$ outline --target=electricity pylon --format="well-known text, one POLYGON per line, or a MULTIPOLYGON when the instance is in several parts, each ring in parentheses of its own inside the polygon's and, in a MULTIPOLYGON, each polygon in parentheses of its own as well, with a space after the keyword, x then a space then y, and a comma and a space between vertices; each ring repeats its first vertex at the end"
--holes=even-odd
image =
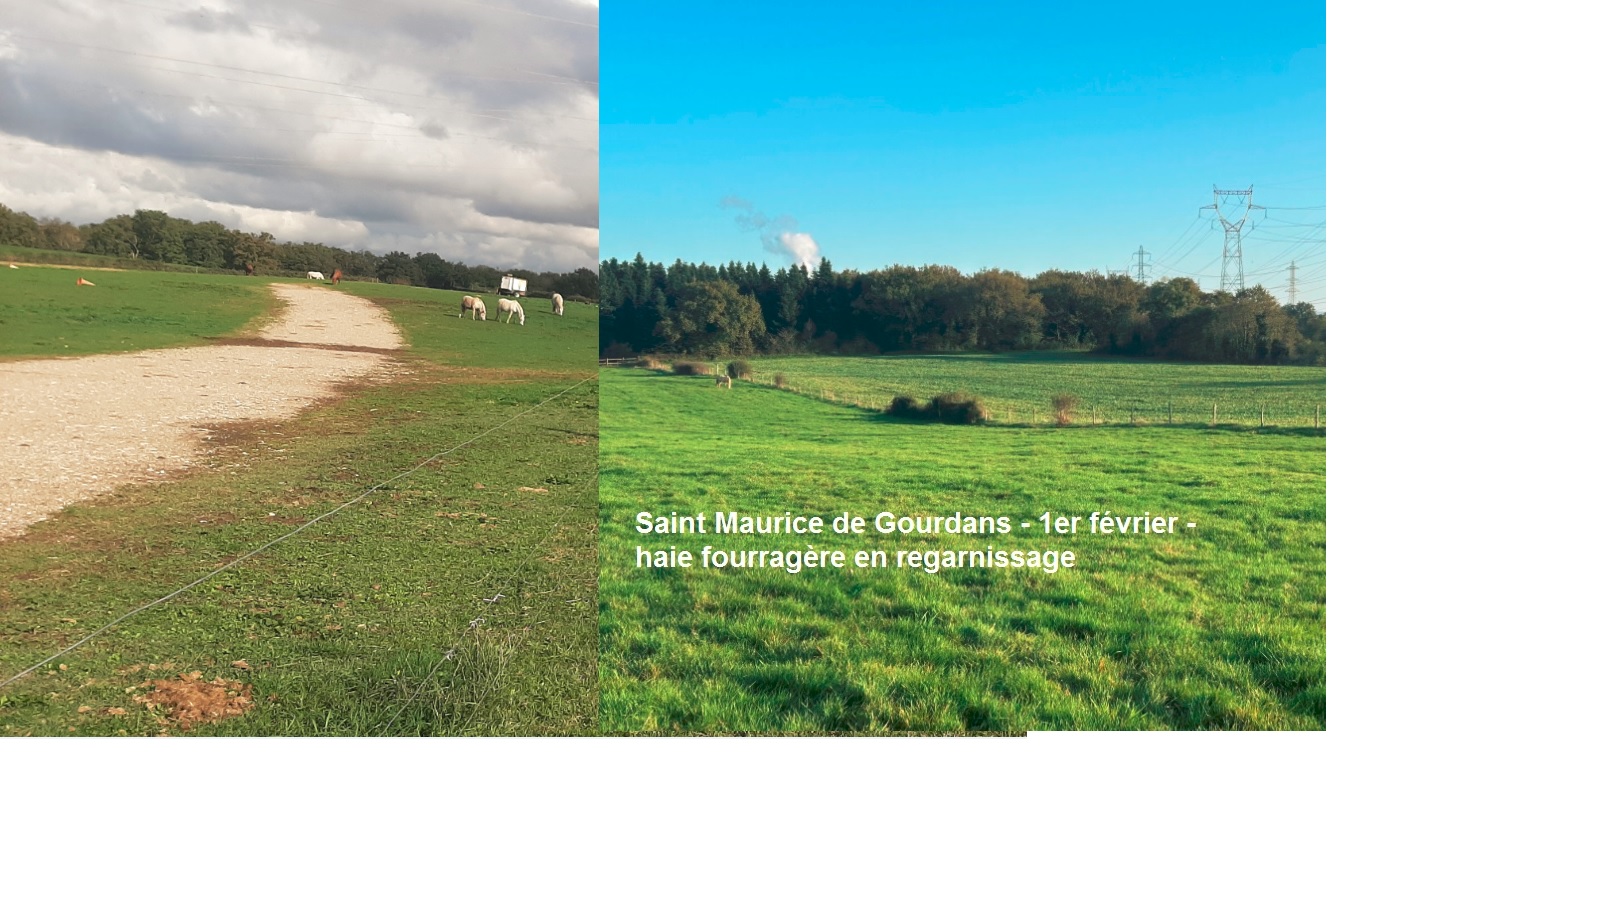
POLYGON ((1236 293, 1244 289, 1242 257, 1241 230, 1252 210, 1264 208, 1253 205, 1253 187, 1242 190, 1221 190, 1214 186, 1214 203, 1201 208, 1202 212, 1207 209, 1215 211, 1224 231, 1224 244, 1220 288, 1224 293, 1236 293), (1223 213, 1221 197, 1244 197, 1244 207, 1242 213, 1237 220, 1231 220, 1223 213))

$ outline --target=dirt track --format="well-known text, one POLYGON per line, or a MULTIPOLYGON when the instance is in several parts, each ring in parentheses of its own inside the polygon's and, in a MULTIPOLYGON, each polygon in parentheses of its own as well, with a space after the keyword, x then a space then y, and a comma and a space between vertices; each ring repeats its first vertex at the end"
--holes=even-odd
POLYGON ((214 346, 0 363, 0 539, 13 537, 57 511, 130 482, 162 477, 194 463, 203 453, 206 424, 289 417, 351 379, 392 374, 397 365, 383 352, 403 347, 402 337, 380 308, 370 301, 332 290, 294 285, 273 285, 287 309, 250 341, 214 346))

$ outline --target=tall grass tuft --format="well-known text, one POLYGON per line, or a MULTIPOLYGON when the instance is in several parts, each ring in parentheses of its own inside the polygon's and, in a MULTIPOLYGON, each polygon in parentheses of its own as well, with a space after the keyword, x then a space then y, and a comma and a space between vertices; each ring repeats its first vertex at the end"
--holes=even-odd
POLYGON ((1072 394, 1057 394, 1052 398, 1052 402, 1056 423, 1062 426, 1070 425, 1080 402, 1080 398, 1072 394))

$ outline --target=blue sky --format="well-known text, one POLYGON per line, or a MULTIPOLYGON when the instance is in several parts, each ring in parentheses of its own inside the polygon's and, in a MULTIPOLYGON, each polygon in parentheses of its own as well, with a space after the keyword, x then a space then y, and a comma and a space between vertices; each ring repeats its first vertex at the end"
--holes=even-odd
POLYGON ((1130 270, 1140 244, 1150 253, 1150 276, 1191 275, 1209 290, 1217 286, 1223 237, 1213 214, 1200 215, 1217 188, 1255 187, 1254 229, 1243 237, 1246 281, 1265 284, 1287 301, 1288 264, 1296 262, 1299 298, 1323 306, 1325 193, 1325 22, 1322 4, 1233 4, 1224 11, 1202 4, 1148 4, 1125 11, 1104 4, 928 3, 916 8, 825 2, 782 5, 613 1, 601 6, 601 257, 790 263, 781 234, 808 234, 836 268, 870 269, 889 264, 949 264, 968 271, 995 266, 1031 274, 1048 268, 1130 270))

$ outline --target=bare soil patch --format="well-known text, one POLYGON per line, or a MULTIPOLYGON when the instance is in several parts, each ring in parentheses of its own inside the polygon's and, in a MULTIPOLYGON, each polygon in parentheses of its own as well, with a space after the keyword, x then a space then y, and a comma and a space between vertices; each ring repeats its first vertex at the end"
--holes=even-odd
POLYGON ((251 420, 286 419, 357 379, 393 378, 400 368, 392 354, 403 347, 402 336, 380 307, 363 298, 318 287, 273 285, 284 312, 256 335, 214 346, 0 363, 0 540, 14 536, 65 507, 108 492, 121 484, 163 478, 194 464, 203 455, 208 427, 251 420))

